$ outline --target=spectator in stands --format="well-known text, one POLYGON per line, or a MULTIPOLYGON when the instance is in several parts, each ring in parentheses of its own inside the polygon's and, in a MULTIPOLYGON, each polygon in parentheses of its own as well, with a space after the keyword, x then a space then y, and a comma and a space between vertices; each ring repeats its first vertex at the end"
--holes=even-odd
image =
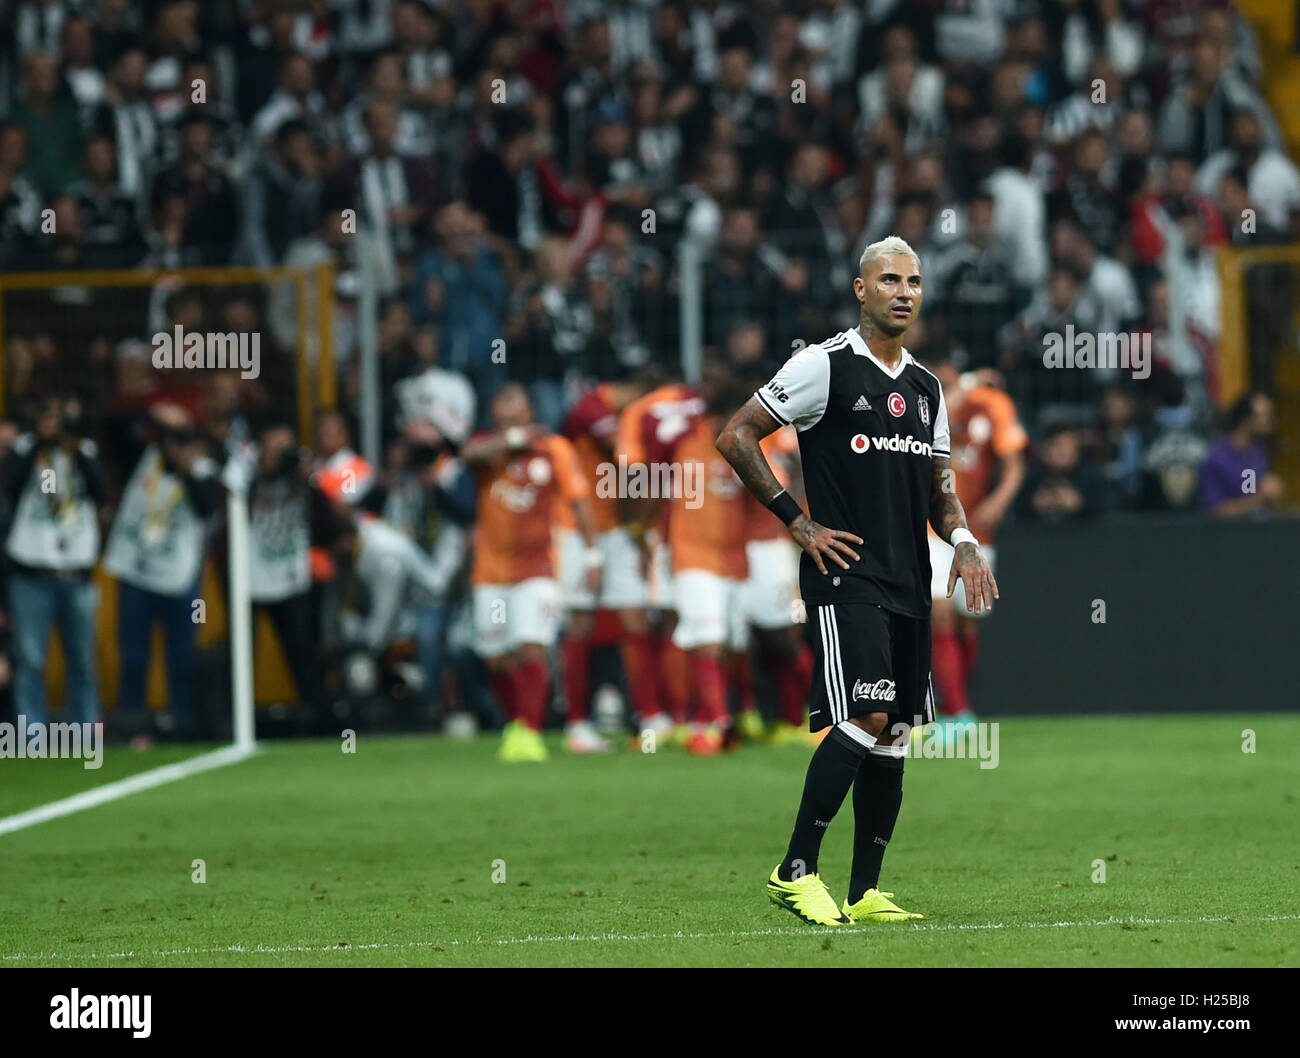
POLYGON ((15 124, 2 124, 0 128, 0 263, 7 270, 17 267, 29 256, 31 243, 38 230, 41 210, 41 197, 23 173, 26 162, 28 137, 25 129, 15 124))
POLYGON ((1143 431, 1138 422, 1139 407, 1133 391, 1123 384, 1117 383, 1107 387, 1102 397, 1100 431, 1103 468, 1107 483, 1112 507, 1132 510, 1139 504, 1141 498, 1144 448, 1143 431))
POLYGON ((1267 139, 1258 111, 1241 108, 1232 114, 1230 145, 1208 157, 1196 175, 1196 189, 1202 195, 1212 199, 1218 191, 1220 178, 1230 170, 1236 168, 1244 171, 1250 196, 1257 204, 1262 219, 1275 228, 1285 229, 1289 212, 1300 203, 1300 168, 1267 139))
POLYGON ((146 681, 155 622, 161 623, 164 635, 168 686, 167 704, 178 737, 191 739, 198 733, 193 705, 195 651, 198 625, 202 617, 195 612, 199 576, 206 543, 206 522, 216 509, 218 464, 208 456, 188 411, 179 405, 159 401, 149 411, 145 448, 125 487, 104 552, 104 569, 120 582, 118 598, 118 638, 120 657, 120 686, 118 705, 133 734, 146 736, 144 717, 146 681))
POLYGON ((851 277, 843 274, 843 266, 849 252, 826 193, 827 164, 824 150, 816 144, 808 143, 800 146, 792 158, 781 191, 767 212, 763 225, 770 243, 784 254, 790 268, 797 267, 806 275, 804 307, 822 310, 840 300, 839 293, 851 284, 851 277))
POLYGON ((243 123, 233 106, 222 94, 222 80, 211 58, 202 53, 185 56, 180 78, 175 90, 159 98, 155 105, 161 123, 162 153, 166 159, 175 159, 182 152, 177 122, 194 106, 207 115, 212 132, 214 164, 237 182, 243 178, 252 160, 245 138, 243 123))
POLYGON ((145 247, 140 232, 140 220, 137 200, 122 189, 117 178, 117 158, 111 139, 103 136, 93 136, 86 143, 84 167, 86 178, 69 188, 69 195, 77 204, 87 247, 103 251, 105 262, 124 268, 134 263, 143 255, 145 247))
POLYGON ((89 245, 82 221, 82 211, 78 200, 71 195, 60 195, 51 201, 49 207, 53 214, 51 229, 45 237, 40 249, 27 263, 31 270, 60 271, 101 268, 120 261, 120 255, 110 247, 89 245))
POLYGON ((1043 360, 1048 341, 1067 341, 1070 337, 1096 333, 1096 310, 1081 289, 1079 277, 1067 266, 1052 269, 1045 291, 1037 295, 999 337, 1003 349, 999 364, 1006 376, 1007 388, 1019 407, 1034 409, 1039 417, 1047 405, 1065 406, 1082 418, 1088 407, 1095 403, 1098 383, 1097 372, 1084 368, 1050 368, 1043 360))
POLYGON ((275 134, 273 145, 262 157, 244 183, 240 219, 243 225, 242 252, 249 262, 260 267, 270 267, 282 261, 291 244, 312 235, 320 215, 323 187, 323 154, 305 122, 294 119, 284 122, 275 134))
POLYGON ((106 80, 104 74, 95 61, 94 31, 88 19, 75 15, 66 19, 61 26, 59 58, 62 76, 66 81, 72 93, 84 123, 103 100, 106 88, 106 80))
POLYGON ((151 191, 151 201, 156 211, 164 202, 173 203, 182 197, 185 203, 182 236, 185 245, 197 249, 199 262, 206 265, 228 264, 238 232, 238 201, 233 183, 217 165, 213 150, 213 129, 206 111, 196 108, 188 112, 177 124, 181 146, 180 156, 176 163, 158 174, 151 191))
POLYGON ((585 266, 586 293, 595 317, 596 365, 618 363, 627 368, 639 368, 670 347, 667 337, 669 325, 673 322, 667 311, 663 260, 658 252, 637 236, 640 226, 638 213, 628 207, 615 205, 606 210, 602 222, 601 246, 587 260, 585 266))
POLYGON ((1223 219, 1212 198, 1197 192, 1195 182, 1196 168, 1194 159, 1188 154, 1172 154, 1165 159, 1164 172, 1132 205, 1132 242, 1136 258, 1150 270, 1155 268, 1163 257, 1167 231, 1189 212, 1199 214, 1205 222, 1205 243, 1210 246, 1219 246, 1228 239, 1223 219))
POLYGON ((1046 276, 1048 267, 1047 240, 1047 214, 1042 189, 1029 175, 1033 162, 1032 146, 1022 135, 1014 134, 1006 137, 1002 147, 1002 165, 988 178, 987 189, 994 201, 994 220, 998 240, 1010 251, 1015 280, 1026 287, 1040 285, 1046 276))
POLYGON ((740 322, 756 318, 768 320, 772 341, 788 350, 791 342, 800 336, 796 315, 797 300, 806 291, 809 279, 807 270, 800 261, 791 260, 764 243, 755 212, 749 208, 742 207, 731 210, 725 217, 717 249, 705 283, 706 299, 705 335, 710 345, 722 346, 728 333, 740 322))
MULTIPOLYGON (((1289 241, 1287 231, 1271 223, 1267 218, 1271 211, 1262 210, 1250 195, 1248 173, 1242 167, 1226 170, 1219 179, 1217 201, 1230 241, 1237 246, 1283 245, 1289 241)), ((1289 266, 1284 265, 1285 274, 1289 276, 1289 266)))
MULTIPOLYGON (((327 200, 313 231, 290 243, 281 263, 286 267, 307 268, 329 263, 334 269, 336 298, 333 330, 335 358, 345 364, 351 360, 357 343, 356 301, 360 293, 360 278, 357 272, 358 261, 366 256, 369 240, 342 208, 327 200)), ((294 348, 298 325, 296 293, 292 282, 279 284, 273 295, 269 315, 269 325, 279 344, 287 348, 294 348)))
MULTIPOLYGON (((365 112, 365 126, 369 142, 369 150, 345 163, 329 177, 329 185, 339 200, 346 200, 373 233, 384 254, 395 259, 409 257, 415 246, 415 234, 433 204, 435 192, 435 175, 421 158, 400 152, 398 148, 398 107, 385 99, 371 100, 365 112)), ((389 271, 396 272, 396 263, 389 263, 389 271)))
POLYGON ((1102 253, 1112 255, 1117 247, 1128 215, 1127 205, 1122 199, 1115 184, 1115 173, 1111 162, 1109 142, 1106 136, 1095 130, 1085 133, 1076 140, 1072 153, 1072 162, 1064 182, 1048 199, 1048 215, 1051 222, 1069 216, 1079 222, 1102 253))
POLYGON ((1096 311, 1096 324, 1099 332, 1118 333, 1128 331, 1137 324, 1141 313, 1141 306, 1136 285, 1128 269, 1117 260, 1099 251, 1089 232, 1070 218, 1061 218, 1052 227, 1052 248, 1054 260, 1070 268, 1082 281, 1082 290, 1096 311))
POLYGON ((314 69, 311 60, 301 54, 291 53, 284 56, 280 65, 279 86, 252 119, 249 130, 252 135, 254 150, 265 146, 284 122, 294 119, 305 121, 315 134, 324 138, 329 120, 325 98, 317 89, 314 69))
POLYGON ((465 180, 468 206, 486 219, 488 230, 503 241, 517 245, 523 251, 534 251, 546 230, 557 226, 541 186, 536 165, 542 147, 532 118, 523 110, 507 110, 499 116, 495 126, 496 144, 494 149, 477 152, 466 167, 465 180))
POLYGON ((1198 494, 1199 507, 1219 517, 1262 517, 1284 498, 1282 478, 1270 471, 1266 447, 1275 430, 1274 403, 1265 393, 1252 392, 1244 395, 1235 402, 1225 418, 1223 433, 1212 445, 1200 472, 1198 494))
POLYGON ((55 62, 47 52, 38 51, 28 54, 23 64, 23 76, 18 100, 10 107, 6 120, 26 130, 29 137, 29 156, 27 174, 40 193, 46 196, 60 194, 79 177, 82 148, 82 129, 76 101, 66 84, 61 80, 55 62))
POLYGON ((970 369, 993 366, 997 361, 999 332, 1010 323, 1024 303, 1024 294, 1016 278, 1016 269, 1009 245, 996 239, 994 196, 978 191, 966 202, 964 235, 958 243, 942 253, 935 264, 932 284, 938 294, 934 300, 952 338, 966 349, 970 361, 962 367, 970 369))
POLYGON ((437 324, 439 341, 439 360, 445 368, 471 376, 481 396, 495 384, 493 366, 500 366, 500 357, 492 358, 504 336, 509 294, 502 265, 485 238, 483 218, 471 211, 463 200, 453 200, 437 211, 433 222, 434 246, 417 260, 411 290, 412 321, 418 325, 437 324))
POLYGON ((13 512, 6 543, 9 571, 9 613, 13 623, 15 659, 14 692, 16 711, 30 722, 48 722, 45 681, 47 646, 52 625, 58 627, 65 658, 65 699, 67 712, 78 722, 91 723, 99 721, 99 694, 96 682, 95 650, 96 594, 91 578, 100 550, 99 511, 107 496, 96 444, 86 436, 79 401, 51 396, 40 404, 33 429, 15 439, 4 469, 4 486, 9 509, 13 512))
POLYGON ((1050 429, 1039 446, 1019 496, 1020 513, 1025 517, 1058 524, 1086 519, 1102 513, 1105 501, 1104 479, 1098 467, 1084 455, 1080 433, 1073 427, 1058 425, 1050 429))
POLYGON ((1065 76, 1073 85, 1080 85, 1097 59, 1105 57, 1122 77, 1129 78, 1141 69, 1144 52, 1144 38, 1141 27, 1127 16, 1122 0, 1082 0, 1066 17, 1062 33, 1062 59, 1065 76))
POLYGON ((1190 67, 1182 83, 1171 92, 1158 116, 1159 140, 1162 150, 1188 152, 1199 160, 1204 160, 1230 146, 1230 131, 1237 112, 1248 111, 1267 124, 1267 131, 1261 130, 1262 137, 1270 144, 1280 142, 1280 136, 1266 104, 1255 88, 1236 71, 1226 65, 1226 54, 1223 48, 1210 37, 1201 37, 1192 50, 1190 67))
POLYGON ((549 235, 541 241, 533 262, 534 281, 516 296, 506 326, 511 377, 526 384, 536 422, 556 432, 562 424, 566 407, 566 387, 574 384, 591 366, 587 359, 595 328, 595 316, 573 274, 569 248, 563 240, 549 235))
POLYGON ((147 61, 145 53, 140 47, 130 47, 118 55, 109 70, 103 101, 90 121, 93 134, 110 137, 117 151, 117 169, 120 186, 126 194, 142 198, 154 174, 153 169, 160 146, 160 134, 156 117, 144 95, 147 61))
POLYGON ((428 125, 420 110, 408 104, 401 52, 383 51, 372 60, 367 82, 367 89, 344 107, 341 114, 342 133, 347 150, 354 155, 365 155, 373 149, 369 112, 372 104, 383 100, 394 108, 396 124, 391 143, 392 150, 403 156, 427 157, 433 146, 428 125))

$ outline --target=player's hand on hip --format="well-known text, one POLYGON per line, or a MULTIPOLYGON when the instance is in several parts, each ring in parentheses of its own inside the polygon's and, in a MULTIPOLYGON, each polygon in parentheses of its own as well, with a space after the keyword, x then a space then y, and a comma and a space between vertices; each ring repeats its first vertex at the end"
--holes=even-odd
POLYGON ((820 525, 806 515, 801 515, 791 523, 789 530, 796 543, 811 556, 821 574, 827 574, 827 558, 846 570, 850 568, 847 558, 857 561, 861 558, 849 544, 863 544, 862 538, 846 531, 830 529, 820 525))
POLYGON ((994 600, 1000 597, 996 582, 986 559, 978 546, 967 540, 956 547, 948 581, 947 597, 951 599, 959 576, 964 587, 967 609, 976 614, 992 610, 994 600))

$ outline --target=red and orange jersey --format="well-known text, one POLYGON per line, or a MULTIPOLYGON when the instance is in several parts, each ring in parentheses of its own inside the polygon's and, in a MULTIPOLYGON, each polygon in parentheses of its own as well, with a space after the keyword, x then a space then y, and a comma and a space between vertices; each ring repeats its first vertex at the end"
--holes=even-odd
POLYGON ((682 411, 670 410, 666 416, 649 416, 645 428, 645 459, 651 473, 676 483, 665 503, 668 512, 668 541, 673 571, 702 570, 729 578, 744 579, 747 574, 745 535, 748 492, 716 447, 716 435, 722 424, 699 412, 698 397, 693 404, 682 404, 682 411))
POLYGON ((988 496, 994 485, 999 461, 1027 446, 1028 438, 1020 422, 1013 402, 1007 394, 992 386, 977 386, 970 390, 956 410, 949 409, 951 436, 951 465, 955 474, 955 488, 970 520, 970 529, 981 542, 991 543, 992 527, 979 524, 973 513, 978 504, 988 496))
POLYGON ((647 435, 647 420, 655 409, 698 399, 691 388, 684 383, 671 383, 656 389, 629 403, 619 415, 614 447, 615 456, 626 461, 629 465, 646 461, 645 442, 647 435))
MULTIPOLYGON (((601 480, 613 458, 620 415, 614 406, 610 384, 602 383, 587 392, 575 403, 564 424, 564 435, 574 446, 585 478, 593 484, 601 480)), ((593 531, 599 534, 620 526, 620 500, 616 490, 597 490, 591 503, 593 531)), ((575 527, 571 506, 563 504, 556 518, 557 524, 566 528, 575 527)))
MULTIPOLYGON (((793 426, 784 426, 765 437, 760 443, 760 447, 780 484, 788 489, 793 481, 799 458, 799 452, 797 432, 793 426)), ((746 512, 745 537, 747 541, 776 539, 789 536, 786 526, 746 489, 746 512)), ((800 504, 807 511, 806 501, 800 504)))
POLYGON ((590 489, 572 445, 559 435, 547 435, 533 442, 527 450, 510 454, 493 463, 475 468, 478 497, 473 566, 470 579, 476 584, 514 584, 533 577, 553 577, 552 532, 553 520, 560 505, 589 497, 590 489))

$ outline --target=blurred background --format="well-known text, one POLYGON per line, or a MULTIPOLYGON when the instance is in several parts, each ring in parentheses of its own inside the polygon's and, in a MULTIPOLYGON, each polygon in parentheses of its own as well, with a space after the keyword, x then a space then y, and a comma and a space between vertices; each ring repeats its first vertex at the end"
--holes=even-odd
MULTIPOLYGON (((1 712, 106 717, 110 736, 137 739, 228 736, 229 698, 223 489, 254 481, 254 532, 313 549, 307 582, 254 581, 259 732, 337 731, 339 720, 390 728, 499 725, 467 613, 476 503, 456 455, 508 381, 525 385, 537 422, 559 432, 592 387, 619 384, 630 396, 716 369, 752 388, 798 349, 858 323, 851 285, 863 246, 892 233, 906 238, 923 260, 926 305, 908 343, 917 358, 950 358, 957 384, 1005 393, 1025 434, 1017 482, 996 513, 1003 604, 990 622, 971 702, 979 713, 1295 707, 1295 666, 1274 645, 1299 585, 1294 514, 1300 493, 1300 4, 1293 0, 755 0, 0 0, 0 513, 6 545, 0 640, 1 712), (183 331, 258 336, 258 374, 157 364, 154 335, 183 331), (1150 372, 1047 369, 1043 337, 1068 331, 1150 343, 1150 372), (391 602, 362 562, 373 518, 418 549, 391 602), (200 542, 169 571, 146 571, 149 551, 172 532, 200 542), (41 473, 71 467, 86 487, 75 503, 41 497, 41 473), (60 526, 55 558, 36 524, 60 526), (438 585, 417 600, 406 588, 426 575, 438 585)), ((627 716, 617 638, 597 617, 590 711, 612 730, 627 716)))

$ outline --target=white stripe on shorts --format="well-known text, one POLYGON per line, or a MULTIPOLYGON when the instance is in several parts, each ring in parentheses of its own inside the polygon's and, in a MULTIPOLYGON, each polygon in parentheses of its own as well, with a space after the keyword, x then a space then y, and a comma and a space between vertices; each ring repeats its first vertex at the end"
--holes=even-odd
POLYGON ((838 677, 835 662, 838 644, 834 640, 829 624, 830 606, 821 605, 817 608, 823 643, 823 671, 832 725, 846 718, 841 711, 841 700, 836 688, 838 677))
POLYGON ((830 653, 833 657, 833 677, 838 696, 839 708, 838 720, 844 721, 849 719, 849 705, 843 671, 837 616, 833 605, 829 605, 825 607, 827 615, 828 635, 831 648, 830 653))

